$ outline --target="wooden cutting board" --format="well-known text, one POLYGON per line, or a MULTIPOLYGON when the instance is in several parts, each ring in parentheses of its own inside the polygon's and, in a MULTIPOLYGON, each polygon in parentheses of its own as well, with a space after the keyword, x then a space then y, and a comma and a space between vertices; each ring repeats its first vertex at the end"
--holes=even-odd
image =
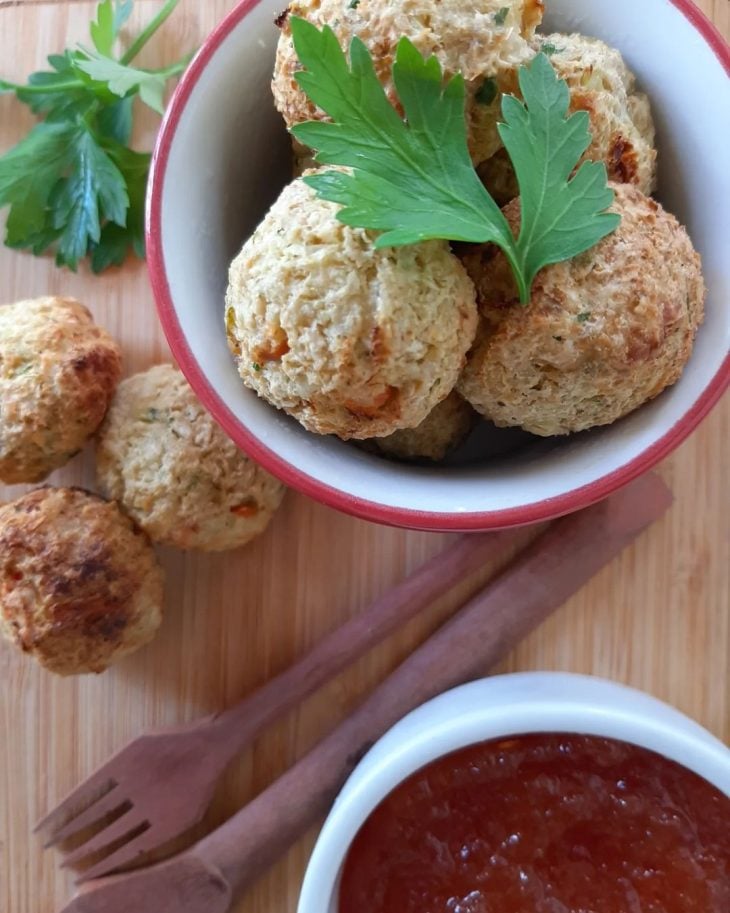
MULTIPOLYGON (((0 912, 5 913, 55 913, 69 898, 72 885, 52 854, 44 854, 31 834, 32 823, 55 801, 143 728, 184 721, 229 704, 287 665, 309 645, 446 544, 448 537, 380 528, 340 515, 292 493, 265 538, 245 550, 215 557, 161 553, 168 575, 166 622, 156 643, 100 678, 57 680, 0 643, 0 912)), ((679 707, 725 740, 730 739, 730 503, 727 480, 730 404, 727 397, 698 431, 661 469, 678 498, 673 511, 511 656, 501 670, 553 669, 602 675, 642 688, 679 707)), ((221 822, 291 764, 436 624, 446 605, 409 627, 266 735, 229 775, 208 823, 221 822)), ((57 292, 80 297, 123 345, 128 374, 170 357, 156 318, 144 265, 134 264, 101 278, 58 272, 51 264, 2 249, 0 253, 0 302, 57 292)), ((0 73, 20 81, 49 54, 85 38, 94 3, 83 0, 0 0, 0 73)), ((198 44, 233 4, 233 0, 185 0, 148 52, 148 64, 162 64, 198 44)), ((236 913, 293 913, 313 834, 261 880, 236 913)), ((0 152, 18 140, 32 122, 23 107, 9 97, 0 97, 0 152)), ((93 462, 87 452, 51 479, 58 484, 93 484, 93 462)), ((698 5, 730 36, 729 0, 703 0, 698 5)), ((158 9, 157 0, 138 0, 133 27, 158 9)), ((151 144, 157 124, 149 117, 140 134, 140 143, 151 144)), ((18 496, 22 488, 0 490, 0 499, 18 496)))

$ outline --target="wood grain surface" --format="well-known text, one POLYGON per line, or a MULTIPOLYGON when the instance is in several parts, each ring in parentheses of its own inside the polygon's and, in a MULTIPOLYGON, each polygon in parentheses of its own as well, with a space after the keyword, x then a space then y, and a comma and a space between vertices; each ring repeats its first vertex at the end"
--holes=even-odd
MULTIPOLYGON (((447 544, 449 537, 381 528, 343 516, 291 492, 266 537, 244 550, 221 556, 200 556, 161 551, 168 578, 166 620, 156 643, 99 678, 57 680, 0 643, 0 912, 5 913, 55 913, 71 895, 71 881, 30 834, 34 821, 116 749, 145 728, 181 722, 228 705, 285 666, 319 638, 447 544)), ((681 708, 726 741, 730 740, 730 500, 727 483, 730 401, 727 397, 692 438, 660 469, 675 491, 676 503, 670 514, 522 645, 503 664, 500 670, 553 669, 602 675, 639 687, 681 708)), ((454 600, 411 624, 269 732, 229 773, 207 824, 220 823, 290 765, 439 622, 454 600)), ((0 302, 53 293, 77 295, 122 344, 128 374, 169 358, 143 264, 133 264, 100 278, 57 271, 50 263, 0 249, 0 302)), ((46 54, 85 38, 94 3, 83 0, 0 0, 0 73, 19 80, 43 63, 46 54)), ((182 0, 181 7, 149 49, 148 63, 162 63, 199 44, 234 0, 182 0)), ((304 867, 315 835, 310 835, 255 887, 235 913, 293 913, 304 867)), ((0 97, 0 152, 8 149, 33 123, 25 109, 10 97, 0 97)), ((93 459, 87 451, 51 479, 56 484, 93 484, 93 459)), ((730 36, 729 0, 703 0, 698 5, 730 36)), ((132 29, 160 5, 154 0, 138 0, 132 29)), ((157 124, 152 117, 144 121, 139 144, 151 144, 157 124)), ((23 491, 19 487, 0 490, 0 499, 10 499, 23 491)))

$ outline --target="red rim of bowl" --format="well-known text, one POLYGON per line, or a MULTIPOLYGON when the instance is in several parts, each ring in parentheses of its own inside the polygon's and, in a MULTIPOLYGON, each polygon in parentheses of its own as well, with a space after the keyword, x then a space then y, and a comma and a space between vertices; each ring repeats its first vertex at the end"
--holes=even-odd
MULTIPOLYGON (((553 519, 596 503, 649 470, 679 446, 699 424, 717 402, 730 382, 730 354, 726 357, 721 367, 691 409, 661 438, 628 463, 592 482, 556 497, 509 509, 485 512, 444 513, 398 508, 359 498, 314 479, 262 444, 234 415, 210 384, 190 350, 178 319, 168 283, 163 251, 161 220, 163 192, 170 152, 182 114, 202 74, 224 41, 261 0, 243 0, 211 34, 182 78, 166 114, 153 157, 147 207, 147 244, 150 278, 161 322, 171 348, 183 372, 205 407, 233 440, 253 458, 287 485, 331 507, 365 519, 392 526, 443 531, 484 531, 523 525, 553 519)), ((730 76, 730 48, 716 28, 691 0, 669 0, 699 32, 730 76)))

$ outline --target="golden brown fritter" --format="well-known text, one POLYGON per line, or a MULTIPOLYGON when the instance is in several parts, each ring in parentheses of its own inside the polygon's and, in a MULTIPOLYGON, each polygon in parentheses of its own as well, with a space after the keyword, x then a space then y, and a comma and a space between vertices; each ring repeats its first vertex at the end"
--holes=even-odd
POLYGON ((480 162, 494 153, 500 144, 495 127, 499 109, 497 93, 511 89, 516 68, 532 56, 529 40, 542 19, 543 0, 364 0, 354 5, 350 0, 292 0, 286 13, 279 18, 282 32, 278 47, 273 84, 275 103, 289 126, 323 116, 309 101, 294 79, 300 65, 292 42, 289 15, 304 18, 320 27, 328 25, 333 29, 342 47, 348 49, 353 36, 360 38, 371 53, 376 71, 392 102, 397 105, 397 98, 391 77, 396 48, 401 37, 407 36, 422 54, 437 57, 447 75, 461 73, 466 81, 470 151, 475 162, 480 162))
POLYGON ((0 307, 0 480, 8 484, 41 481, 52 471, 62 466, 81 449, 102 421, 121 374, 121 358, 118 346, 105 331, 95 325, 89 312, 82 304, 70 298, 46 297, 0 307))
POLYGON ((433 409, 422 423, 415 428, 402 430, 384 438, 373 439, 371 443, 384 455, 407 461, 427 459, 436 462, 443 460, 449 452, 463 442, 474 426, 477 416, 474 410, 455 390, 442 402, 433 409))
POLYGON ((271 404, 293 416, 307 429, 318 434, 335 434, 344 440, 383 437, 400 429, 417 426, 454 388, 478 324, 474 287, 446 242, 434 241, 396 248, 375 249, 375 233, 347 226, 337 219, 338 206, 321 199, 302 180, 295 180, 283 192, 231 266, 226 308, 226 321, 229 343, 244 383, 271 404))
MULTIPOLYGON (((700 260, 685 229, 655 201, 629 185, 613 184, 616 199, 612 209, 623 217, 619 229, 591 250, 567 262, 549 266, 537 274, 529 306, 520 306, 511 272, 504 255, 492 246, 475 246, 462 257, 476 288, 482 317, 477 339, 457 389, 478 411, 500 426, 519 426, 535 434, 545 436, 561 435, 615 422, 677 382, 691 353, 695 336, 704 315, 705 288, 700 260)), ((515 232, 519 226, 519 200, 514 200, 503 210, 515 232)))
POLYGON ((0 631, 7 639, 51 671, 64 676, 104 671, 115 660, 138 649, 153 639, 162 619, 163 573, 147 537, 115 505, 80 489, 40 488, 0 508, 0 631))
POLYGON ((637 90, 635 76, 627 66, 620 52, 600 40, 576 34, 537 35, 533 43, 537 51, 547 48, 553 52, 550 59, 560 78, 567 82, 570 93, 570 112, 585 110, 589 114, 592 142, 583 158, 606 163, 610 181, 635 185, 648 196, 655 189, 657 154, 655 147, 655 130, 648 97, 637 90))
MULTIPOLYGON (((637 91, 635 75, 628 68, 620 52, 597 39, 575 34, 535 35, 532 44, 535 51, 546 51, 559 78, 566 81, 570 92, 570 113, 585 111, 589 114, 592 141, 582 160, 605 162, 610 180, 635 185, 647 195, 652 193, 656 186, 657 154, 655 146, 655 130, 648 96, 637 91)), ((516 196, 519 192, 510 160, 504 149, 500 150, 479 166, 480 177, 499 204, 504 205, 516 196)), ((513 92, 519 94, 517 84, 513 92)))
POLYGON ((116 500, 154 541, 185 549, 220 551, 234 549, 247 543, 265 531, 284 494, 285 487, 237 448, 202 406, 180 371, 170 365, 161 365, 122 381, 100 433, 97 455, 97 472, 102 491, 116 500))

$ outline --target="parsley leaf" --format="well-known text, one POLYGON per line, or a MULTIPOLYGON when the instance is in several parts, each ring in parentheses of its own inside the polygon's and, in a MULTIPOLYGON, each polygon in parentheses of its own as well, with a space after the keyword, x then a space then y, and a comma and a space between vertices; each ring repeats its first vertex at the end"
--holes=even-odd
POLYGON ((97 9, 97 19, 91 23, 90 32, 94 46, 100 54, 110 57, 121 29, 130 17, 133 9, 133 0, 102 0, 97 9))
POLYGON ((142 101, 159 114, 164 114, 164 94, 168 76, 165 71, 155 72, 135 68, 91 51, 85 51, 83 57, 77 61, 76 68, 90 77, 94 82, 102 85, 115 95, 124 98, 129 94, 138 94, 142 101))
POLYGON ((594 246, 619 226, 619 214, 604 212, 613 204, 614 194, 609 186, 605 163, 585 162, 571 178, 578 162, 591 143, 589 114, 583 110, 567 117, 570 100, 568 85, 559 78, 546 56, 539 53, 530 66, 521 68, 519 78, 524 104, 511 95, 503 98, 504 124, 498 125, 499 133, 513 164, 520 188, 521 204, 521 228, 518 243, 518 266, 529 289, 539 270, 548 265, 570 259, 594 246))
POLYGON ((322 32, 305 20, 293 18, 291 25, 297 52, 306 69, 296 77, 311 99, 331 116, 335 122, 307 122, 291 129, 299 141, 320 150, 315 160, 354 168, 354 172, 330 171, 304 178, 323 198, 345 205, 337 216, 346 224, 386 232, 377 239, 377 247, 410 244, 429 239, 478 240, 509 244, 512 237, 507 221, 478 178, 469 157, 464 122, 465 86, 459 75, 443 87, 440 67, 435 57, 426 61, 406 38, 399 42, 393 73, 395 84, 409 121, 405 123, 389 103, 365 45, 356 37, 351 44, 351 70, 332 30, 326 26, 322 32))
POLYGON ((496 25, 500 26, 504 25, 509 14, 510 10, 510 6, 506 6, 498 10, 494 15, 494 21, 496 25))
POLYGON ((129 200, 126 222, 124 227, 111 221, 103 227, 99 241, 91 246, 91 269, 96 273, 102 272, 109 267, 122 265, 131 250, 139 257, 143 259, 145 252, 144 226, 147 178, 151 157, 148 153, 138 153, 128 149, 124 145, 111 143, 106 146, 106 152, 124 177, 129 200))
POLYGON ((91 23, 90 32, 93 43, 99 53, 107 56, 111 55, 116 37, 115 24, 115 15, 112 0, 105 0, 97 7, 97 19, 91 23))
POLYGON ((38 254, 57 241, 56 263, 75 269, 88 250, 90 244, 100 241, 102 222, 126 226, 129 200, 125 178, 114 162, 98 144, 86 125, 44 123, 35 127, 28 136, 0 161, 0 205, 10 205, 6 242, 12 248, 29 248, 38 254))
POLYGON ((122 29, 129 19, 133 11, 134 0, 114 0, 114 30, 115 36, 118 36, 122 29))
POLYGON ((33 128, 26 138, 0 160, 0 206, 10 205, 11 209, 7 219, 6 242, 11 247, 35 247, 42 236, 49 232, 53 235, 54 229, 47 224, 47 210, 51 194, 66 170, 70 159, 69 145, 74 131, 73 125, 44 123, 33 128))
POLYGON ((97 125, 101 135, 115 140, 125 146, 129 143, 133 128, 133 112, 134 96, 128 96, 104 107, 99 113, 97 120, 97 125))
POLYGON ((80 125, 73 139, 75 151, 74 163, 69 175, 59 186, 52 199, 53 207, 53 227, 61 232, 56 259, 58 265, 65 265, 75 270, 80 260, 86 256, 90 244, 99 242, 101 235, 101 224, 105 220, 125 228, 129 200, 123 175, 86 127, 80 125))
POLYGON ((86 110, 96 100, 89 97, 82 84, 77 81, 70 51, 62 55, 51 55, 48 59, 52 69, 31 74, 27 86, 10 86, 10 91, 15 91, 18 99, 25 104, 37 115, 46 115, 48 119, 61 120, 68 119, 69 112, 86 110))
POLYGON ((392 77, 406 118, 402 120, 388 101, 365 45, 357 38, 352 39, 349 62, 331 28, 319 29, 302 19, 290 18, 295 48, 304 69, 295 77, 308 96, 332 120, 308 122, 291 128, 297 140, 318 150, 315 161, 340 167, 303 178, 322 198, 342 205, 337 217, 347 225, 384 232, 376 239, 376 247, 407 245, 430 239, 498 244, 511 264, 522 303, 529 301, 530 288, 538 270, 589 249, 618 226, 620 216, 604 212, 613 201, 604 164, 586 163, 570 177, 590 142, 588 115, 582 112, 566 119, 570 95, 543 54, 519 72, 524 104, 509 95, 503 99, 504 123, 499 130, 515 167, 522 197, 522 228, 516 240, 503 214, 478 178, 468 153, 465 118, 465 83, 460 75, 444 83, 440 66, 434 56, 426 61, 406 37, 399 42, 392 77))
POLYGON ((89 28, 94 50, 77 48, 48 56, 49 70, 32 74, 24 86, 0 79, 0 92, 12 92, 43 121, 0 159, 0 207, 9 206, 5 243, 12 248, 31 250, 37 256, 53 248, 58 264, 75 270, 82 259, 89 256, 94 272, 122 263, 130 251, 144 257, 144 207, 150 155, 128 149, 133 126, 133 104, 137 97, 161 113, 166 81, 184 70, 189 57, 159 71, 141 70, 130 64, 177 6, 180 0, 167 0, 161 10, 119 59, 113 56, 120 32, 132 13, 133 0, 103 0, 96 6, 96 16, 89 28))

